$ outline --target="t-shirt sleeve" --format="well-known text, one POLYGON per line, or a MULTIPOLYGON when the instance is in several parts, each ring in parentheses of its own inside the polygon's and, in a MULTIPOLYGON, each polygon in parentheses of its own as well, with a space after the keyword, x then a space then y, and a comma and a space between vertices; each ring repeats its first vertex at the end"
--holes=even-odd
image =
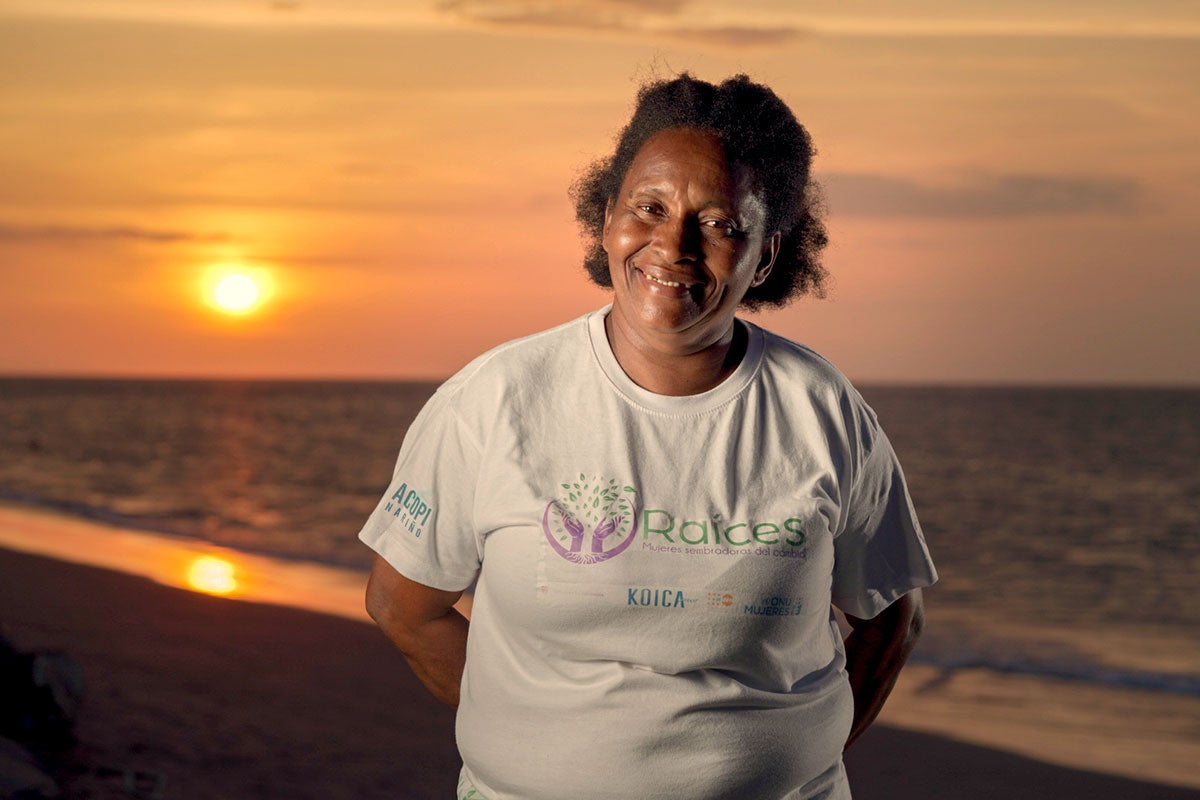
POLYGON ((391 483, 358 537, 406 578, 434 588, 453 592, 467 588, 477 576, 481 562, 481 545, 472 518, 481 449, 454 410, 452 401, 442 389, 423 408, 405 435, 391 483))
POLYGON ((914 589, 932 585, 938 578, 915 513, 900 465, 891 445, 883 431, 875 427, 871 436, 870 447, 854 477, 840 531, 835 540, 835 561, 832 592, 833 603, 848 614, 865 619, 874 617, 900 597, 914 589))

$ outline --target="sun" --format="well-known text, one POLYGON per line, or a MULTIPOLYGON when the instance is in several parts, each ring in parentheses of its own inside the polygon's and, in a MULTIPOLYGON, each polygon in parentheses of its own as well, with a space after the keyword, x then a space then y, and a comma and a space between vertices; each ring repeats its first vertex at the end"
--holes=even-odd
POLYGON ((259 303, 261 295, 260 289, 253 279, 242 273, 232 273, 219 280, 213 291, 213 300, 219 308, 227 312, 236 314, 245 313, 253 309, 259 303))
POLYGON ((218 311, 231 316, 245 316, 260 310, 269 297, 272 285, 270 276, 265 270, 245 268, 237 266, 228 266, 210 270, 205 285, 205 298, 208 304, 218 311))

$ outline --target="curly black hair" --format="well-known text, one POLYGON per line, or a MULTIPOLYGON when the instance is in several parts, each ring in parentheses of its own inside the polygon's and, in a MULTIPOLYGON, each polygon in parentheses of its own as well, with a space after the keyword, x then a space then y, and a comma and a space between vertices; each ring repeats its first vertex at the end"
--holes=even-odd
POLYGON ((827 242, 819 193, 809 174, 814 151, 809 135, 784 102, 769 88, 739 74, 716 85, 695 78, 686 72, 673 79, 655 81, 641 86, 633 116, 618 136, 615 154, 592 163, 570 190, 586 248, 584 266, 593 281, 604 288, 613 286, 608 261, 602 242, 606 210, 615 199, 629 167, 643 144, 656 133, 669 128, 697 128, 717 135, 729 161, 749 168, 753 176, 753 191, 763 200, 767 210, 766 231, 781 231, 782 241, 774 266, 764 282, 748 291, 741 304, 752 311, 764 305, 780 307, 804 293, 822 296, 826 272, 818 257, 827 242))

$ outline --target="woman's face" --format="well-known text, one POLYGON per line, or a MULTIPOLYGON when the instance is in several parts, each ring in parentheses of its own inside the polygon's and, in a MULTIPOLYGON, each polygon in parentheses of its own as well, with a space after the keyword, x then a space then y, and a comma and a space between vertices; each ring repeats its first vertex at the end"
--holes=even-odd
POLYGON ((735 311, 748 289, 764 281, 774 260, 780 236, 764 230, 766 210, 760 198, 751 192, 749 170, 727 164, 721 144, 714 135, 694 128, 664 129, 646 141, 630 165, 619 192, 607 212, 602 241, 608 257, 614 292, 614 321, 643 344, 665 352, 692 353, 710 346, 732 334, 735 311))

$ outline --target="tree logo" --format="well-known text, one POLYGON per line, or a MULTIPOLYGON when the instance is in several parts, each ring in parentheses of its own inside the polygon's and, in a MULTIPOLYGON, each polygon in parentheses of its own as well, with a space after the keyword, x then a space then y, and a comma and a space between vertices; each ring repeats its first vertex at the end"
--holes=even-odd
POLYGON ((542 525, 547 541, 562 558, 577 564, 591 564, 606 561, 625 551, 636 537, 637 520, 633 505, 636 490, 629 486, 618 486, 617 480, 598 477, 589 478, 581 472, 577 480, 561 484, 560 496, 548 502, 543 515, 542 525))

